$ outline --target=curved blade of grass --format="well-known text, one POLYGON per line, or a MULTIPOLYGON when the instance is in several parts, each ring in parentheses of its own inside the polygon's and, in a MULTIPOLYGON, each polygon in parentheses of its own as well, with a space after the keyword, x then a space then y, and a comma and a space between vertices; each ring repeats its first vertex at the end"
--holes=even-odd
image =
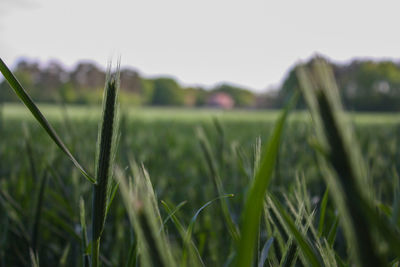
MULTIPOLYGON (((197 248, 193 240, 189 240, 189 243, 184 243, 184 248, 182 252, 182 257, 183 262, 181 266, 186 266, 186 260, 187 250, 190 257, 190 265, 193 266, 202 266, 204 267, 205 265, 197 248)), ((162 201, 161 202, 165 209, 171 216, 171 218, 181 237, 184 242, 185 242, 187 233, 187 231, 176 215, 176 214, 177 213, 172 211, 177 211, 177 208, 172 209, 166 202, 162 201)))
POLYGON ((83 168, 72 154, 65 145, 50 124, 43 115, 30 97, 19 82, 6 65, 0 57, 0 72, 2 73, 9 84, 13 89, 20 99, 40 124, 50 137, 61 150, 65 153, 84 176, 88 180, 95 185, 96 180, 83 168))
MULTIPOLYGON (((187 203, 186 199, 185 201, 183 201, 176 206, 168 215, 164 220, 161 227, 160 228, 159 232, 161 232, 163 229, 165 225, 175 214, 175 213, 179 211, 181 207, 182 207, 187 203)), ((167 204, 163 201, 160 202, 165 206, 167 204)))
MULTIPOLYGON (((228 194, 226 195, 220 196, 213 199, 204 204, 203 206, 198 209, 192 218, 186 231, 186 233, 184 239, 184 245, 185 243, 184 252, 184 256, 185 254, 187 249, 189 249, 189 253, 193 253, 194 252, 198 253, 197 248, 192 248, 195 250, 193 251, 191 246, 192 242, 192 233, 194 228, 195 222, 196 222, 199 215, 203 210, 215 202, 215 201, 220 200, 226 198, 234 197, 234 195, 232 194, 228 194)), ((198 256, 200 260, 202 259, 201 258, 199 254, 198 256)), ((201 260, 202 267, 204 264, 201 260)))
POLYGON ((268 256, 268 253, 271 246, 274 240, 274 238, 272 237, 269 239, 268 239, 263 247, 260 258, 258 262, 258 267, 263 267, 268 256))
MULTIPOLYGON (((204 132, 203 128, 200 127, 196 129, 197 131, 197 136, 204 156, 207 163, 216 193, 221 196, 225 194, 220 176, 218 170, 216 162, 217 162, 212 152, 210 144, 204 132)), ((239 242, 238 241, 240 237, 240 233, 237 226, 234 221, 229 211, 229 208, 226 199, 221 198, 220 201, 221 211, 227 227, 231 236, 235 242, 239 242)))
POLYGON ((253 181, 247 198, 242 216, 241 235, 238 246, 238 253, 236 261, 236 266, 240 267, 243 266, 250 266, 252 265, 256 242, 259 224, 265 196, 270 180, 271 180, 280 144, 284 124, 291 108, 297 100, 298 95, 296 94, 280 116, 270 137, 259 167, 253 181))
POLYGON ((220 196, 213 199, 209 201, 201 207, 200 207, 192 218, 189 225, 187 230, 185 240, 186 238, 186 242, 189 242, 190 239, 193 231, 194 225, 201 211, 203 210, 217 200, 219 200, 225 198, 233 197, 235 195, 231 194, 227 194, 227 195, 220 196))
MULTIPOLYGON (((176 213, 179 209, 180 208, 176 207, 173 209, 164 201, 162 199, 161 203, 169 215, 168 217, 170 217, 175 226, 182 238, 183 239, 184 239, 186 231, 185 227, 182 224, 179 220, 176 215, 176 213)), ((183 206, 181 202, 178 206, 183 206)), ((163 229, 160 229, 160 233, 162 230, 163 229)))

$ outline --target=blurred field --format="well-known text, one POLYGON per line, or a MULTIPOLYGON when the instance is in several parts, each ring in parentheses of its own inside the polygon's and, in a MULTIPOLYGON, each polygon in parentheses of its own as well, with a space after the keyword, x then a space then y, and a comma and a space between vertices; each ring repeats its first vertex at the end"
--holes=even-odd
MULTIPOLYGON (((273 122, 278 118, 279 110, 260 110, 242 109, 226 110, 203 108, 175 108, 137 107, 121 106, 121 112, 126 115, 131 119, 139 120, 154 121, 164 120, 171 121, 190 122, 194 124, 216 118, 225 121, 242 121, 246 123, 257 122, 264 122, 268 123, 273 122)), ((101 113, 101 106, 68 105, 64 106, 49 104, 39 104, 38 106, 45 116, 51 120, 62 120, 66 116, 75 120, 99 120, 101 113)), ((350 116, 355 123, 367 124, 395 124, 400 123, 400 117, 396 112, 391 113, 349 112, 350 116)), ((7 118, 12 119, 29 120, 33 118, 29 111, 21 104, 3 104, 2 109, 3 115, 7 118)), ((306 121, 310 119, 309 114, 305 111, 298 111, 292 113, 289 120, 294 121, 306 121)))
MULTIPOLYGON (((127 176, 131 175, 130 161, 134 159, 145 166, 149 173, 159 200, 175 204, 188 201, 179 213, 183 222, 188 223, 192 215, 205 203, 216 197, 209 171, 196 133, 199 126, 203 129, 208 139, 226 193, 236 195, 229 201, 232 217, 238 222, 247 188, 253 174, 257 137, 264 144, 279 113, 274 111, 255 111, 239 110, 227 111, 203 109, 121 108, 121 132, 117 158, 117 164, 127 176)), ((24 237, 30 230, 31 215, 34 209, 30 192, 37 190, 37 179, 45 174, 49 176, 44 197, 39 246, 39 254, 44 266, 55 266, 64 255, 67 243, 71 246, 66 257, 69 266, 78 266, 80 261, 79 238, 79 196, 83 196, 86 203, 90 203, 90 185, 83 180, 67 158, 59 151, 33 119, 32 115, 23 106, 6 104, 1 108, 0 127, 0 189, 10 197, 10 203, 17 203, 15 208, 3 206, 9 215, 2 218, 0 230, 10 232, 3 239, 0 251, 5 265, 29 263, 23 256, 27 252, 24 237)), ((308 113, 296 112, 291 115, 285 131, 275 171, 275 176, 270 191, 276 194, 296 192, 298 186, 297 179, 305 181, 310 202, 320 203, 325 188, 312 146, 313 130, 308 113)), ((351 115, 357 138, 368 166, 368 175, 374 183, 377 194, 384 203, 392 203, 393 177, 400 168, 400 134, 400 116, 393 114, 356 114, 351 115)), ((74 154, 93 173, 98 123, 100 116, 100 107, 68 106, 63 108, 50 105, 39 105, 41 109, 74 154)), ((201 255, 208 266, 223 266, 231 250, 230 241, 217 204, 212 204, 197 220, 194 235, 201 255)), ((105 261, 114 266, 121 266, 128 255, 127 248, 132 241, 132 235, 121 199, 118 194, 107 219, 102 246, 105 261)), ((346 254, 345 243, 339 231, 336 245, 341 256, 346 254)), ((172 244, 178 243, 177 233, 172 224, 167 223, 172 244)), ((168 215, 162 210, 163 219, 168 215)))

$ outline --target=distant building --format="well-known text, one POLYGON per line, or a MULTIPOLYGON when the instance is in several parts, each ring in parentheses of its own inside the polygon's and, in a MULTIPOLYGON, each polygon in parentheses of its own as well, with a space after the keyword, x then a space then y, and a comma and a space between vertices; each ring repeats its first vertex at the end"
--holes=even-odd
POLYGON ((218 92, 211 95, 207 100, 207 106, 216 108, 229 109, 233 108, 234 106, 234 101, 230 95, 226 93, 222 92, 218 92))

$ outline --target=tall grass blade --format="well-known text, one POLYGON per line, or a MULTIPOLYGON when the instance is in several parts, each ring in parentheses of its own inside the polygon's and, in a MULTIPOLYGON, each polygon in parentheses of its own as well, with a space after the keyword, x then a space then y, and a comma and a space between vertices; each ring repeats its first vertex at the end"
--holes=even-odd
POLYGON ((63 267, 67 266, 67 261, 70 250, 71 245, 69 242, 64 249, 63 252, 63 253, 59 261, 58 267, 59 265, 59 267, 63 267))
MULTIPOLYGON (((24 127, 25 137, 25 143, 26 153, 28 158, 31 174, 34 181, 38 181, 38 176, 35 162, 33 154, 34 154, 33 151, 31 142, 31 138, 30 133, 28 127, 24 127)), ((23 125, 26 126, 26 124, 23 125)))
POLYGON ((159 213, 159 211, 152 185, 145 172, 139 169, 136 164, 133 163, 134 184, 129 184, 120 171, 117 172, 116 178, 120 184, 119 188, 121 193, 122 199, 125 205, 132 226, 135 232, 135 236, 138 240, 141 264, 144 266, 150 265, 155 266, 176 266, 175 260, 174 260, 171 246, 168 242, 164 231, 159 231, 161 227, 162 223, 159 213))
POLYGON ((118 127, 116 115, 117 115, 117 98, 119 83, 119 66, 115 75, 111 73, 107 79, 104 93, 102 122, 99 131, 97 157, 96 174, 96 183, 93 187, 93 205, 92 228, 92 266, 95 267, 99 266, 99 259, 100 241, 105 222, 107 209, 107 205, 110 200, 106 197, 111 195, 109 187, 111 183, 112 172, 113 168, 113 163, 116 147, 116 134, 118 127))
POLYGON ((43 115, 19 82, 6 65, 0 57, 0 70, 9 84, 24 104, 30 111, 33 115, 50 137, 61 150, 65 153, 84 176, 89 181, 94 184, 96 183, 95 179, 83 168, 72 154, 65 145, 50 124, 43 115))
POLYGON ((261 253, 260 259, 258 261, 258 267, 263 267, 265 263, 267 258, 268 258, 268 254, 272 244, 274 240, 274 239, 272 236, 271 238, 267 240, 267 241, 264 245, 262 250, 261 253))
POLYGON ((38 193, 36 200, 36 204, 35 208, 33 225, 32 230, 32 248, 35 253, 37 250, 38 239, 40 222, 42 216, 41 211, 42 213, 44 194, 46 185, 47 177, 47 172, 45 172, 42 177, 40 181, 40 183, 38 193))
POLYGON ((126 261, 125 267, 135 267, 137 263, 138 249, 137 239, 135 238, 130 248, 127 263, 126 261))
POLYGON ((333 247, 336 237, 337 233, 337 229, 339 224, 339 218, 337 215, 334 220, 330 230, 327 237, 328 244, 332 247, 333 247))
POLYGON ((81 244, 82 262, 82 266, 85 267, 89 267, 90 265, 90 260, 89 255, 86 251, 86 250, 88 246, 87 232, 86 221, 86 217, 85 206, 83 198, 80 198, 80 206, 79 204, 80 210, 80 214, 81 234, 81 244))
POLYGON ((320 208, 320 218, 318 228, 318 233, 320 237, 322 236, 325 223, 325 216, 328 200, 329 195, 329 191, 327 188, 323 196, 320 208))
POLYGON ((247 266, 251 266, 252 264, 255 251, 255 247, 258 230, 266 192, 273 173, 284 125, 289 112, 289 111, 295 103, 297 99, 297 95, 296 95, 282 113, 275 125, 275 127, 269 139, 256 174, 249 191, 242 216, 242 223, 240 228, 241 236, 238 246, 238 252, 236 262, 236 267, 247 266))
POLYGON ((30 255, 31 265, 33 267, 40 267, 38 254, 36 253, 31 249, 29 251, 30 255))
POLYGON ((366 169, 357 144, 350 130, 343 112, 339 97, 338 89, 334 80, 333 74, 328 65, 323 59, 317 58, 314 63, 312 71, 303 66, 299 68, 297 73, 300 81, 302 90, 310 110, 320 143, 327 152, 328 158, 319 156, 319 163, 323 168, 332 196, 338 207, 342 217, 341 221, 343 225, 348 245, 355 256, 355 260, 362 266, 384 266, 383 256, 378 248, 378 244, 375 233, 380 232, 385 241, 389 243, 392 248, 399 247, 398 232, 394 230, 387 220, 377 213, 372 203, 371 185, 367 178, 366 169))
POLYGON ((108 202, 107 200, 106 212, 105 215, 106 217, 108 213, 110 209, 110 208, 118 190, 119 184, 117 183, 113 183, 112 186, 109 187, 109 192, 107 198, 108 202))

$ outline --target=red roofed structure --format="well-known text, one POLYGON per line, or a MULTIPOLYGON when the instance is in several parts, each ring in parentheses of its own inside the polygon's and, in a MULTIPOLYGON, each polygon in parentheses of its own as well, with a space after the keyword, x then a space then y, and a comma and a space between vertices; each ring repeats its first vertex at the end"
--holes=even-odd
POLYGON ((210 107, 226 109, 230 109, 234 107, 234 101, 230 95, 226 93, 222 92, 218 92, 211 95, 207 100, 207 105, 210 107))

